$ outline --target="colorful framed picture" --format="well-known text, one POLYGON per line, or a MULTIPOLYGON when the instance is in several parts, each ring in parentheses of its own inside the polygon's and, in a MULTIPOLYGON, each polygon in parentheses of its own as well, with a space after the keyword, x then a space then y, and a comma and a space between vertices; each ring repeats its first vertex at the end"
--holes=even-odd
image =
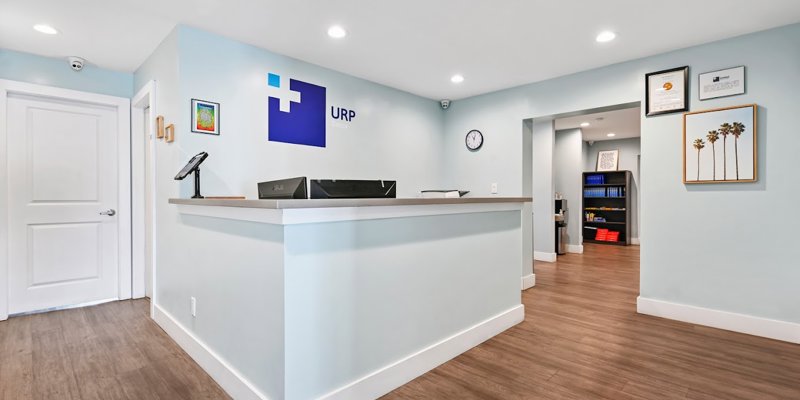
POLYGON ((688 80, 689 72, 689 66, 687 66, 665 70, 646 74, 645 78, 646 94, 645 105, 647 117, 678 112, 684 112, 689 110, 688 80))
POLYGON ((684 114, 683 155, 683 183, 688 184, 709 183, 753 182, 757 181, 757 104, 745 105, 701 111, 684 114))
POLYGON ((605 151, 599 151, 597 155, 597 159, 596 170, 598 172, 617 171, 619 162, 619 150, 607 150, 605 151))
POLYGON ((216 135, 220 135, 220 104, 203 100, 193 99, 191 101, 191 131, 197 133, 209 134, 216 135))

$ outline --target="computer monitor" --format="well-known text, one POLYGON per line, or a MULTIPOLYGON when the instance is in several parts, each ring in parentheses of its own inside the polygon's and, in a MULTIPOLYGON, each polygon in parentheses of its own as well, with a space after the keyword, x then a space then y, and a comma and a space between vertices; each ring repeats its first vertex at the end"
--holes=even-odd
POLYGON ((307 190, 307 181, 306 177, 297 177, 295 178, 291 178, 258 183, 258 193, 259 199, 308 199, 307 190))
POLYGON ((363 198, 396 198, 396 181, 380 180, 310 180, 310 193, 312 199, 363 198))

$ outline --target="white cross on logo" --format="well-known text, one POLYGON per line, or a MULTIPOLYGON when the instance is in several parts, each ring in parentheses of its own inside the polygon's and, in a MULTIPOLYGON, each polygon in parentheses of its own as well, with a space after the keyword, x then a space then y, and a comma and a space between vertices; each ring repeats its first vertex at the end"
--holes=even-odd
POLYGON ((281 85, 281 89, 273 86, 268 86, 269 92, 269 97, 273 97, 279 99, 279 110, 282 112, 290 112, 290 103, 293 102, 300 104, 301 100, 301 93, 296 91, 291 90, 288 85, 281 85))

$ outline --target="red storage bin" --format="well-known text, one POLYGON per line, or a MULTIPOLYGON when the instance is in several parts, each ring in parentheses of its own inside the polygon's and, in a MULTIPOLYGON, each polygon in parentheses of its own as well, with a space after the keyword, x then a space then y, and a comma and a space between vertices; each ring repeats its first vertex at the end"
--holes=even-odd
POLYGON ((605 241, 607 240, 607 236, 609 232, 608 229, 597 229, 595 240, 600 241, 605 241))
POLYGON ((615 242, 619 240, 619 236, 620 232, 616 231, 610 231, 607 233, 606 240, 610 242, 615 242))

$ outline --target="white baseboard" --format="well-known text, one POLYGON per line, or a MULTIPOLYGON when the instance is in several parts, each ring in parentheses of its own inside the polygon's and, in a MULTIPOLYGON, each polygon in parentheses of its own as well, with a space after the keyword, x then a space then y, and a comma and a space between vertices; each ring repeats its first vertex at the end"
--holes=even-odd
POLYGON ((633 238, 632 236, 631 240, 631 244, 634 245, 640 245, 640 240, 637 236, 637 238, 633 238))
POLYGON ((154 309, 154 319, 158 325, 162 327, 169 336, 178 343, 181 348, 193 359, 233 398, 237 400, 268 400, 268 398, 257 389, 231 366, 208 347, 192 333, 185 328, 166 311, 156 305, 154 309))
POLYGON ((717 310, 640 297, 637 300, 637 312, 639 313, 701 325, 783 341, 800 344, 800 324, 776 320, 717 310))
POLYGON ((549 253, 543 252, 535 251, 534 250, 533 255, 534 260, 546 262, 556 262, 557 254, 555 253, 549 253))
POLYGON ((524 305, 519 305, 428 347, 420 351, 327 394, 319 398, 325 400, 354 399, 375 399, 406 383, 448 361, 524 320, 524 305))
POLYGON ((535 274, 528 274, 530 275, 523 276, 522 279, 522 290, 525 290, 535 286, 535 274))
POLYGON ((568 253, 583 254, 584 250, 583 245, 575 245, 570 244, 566 245, 566 250, 568 253))

